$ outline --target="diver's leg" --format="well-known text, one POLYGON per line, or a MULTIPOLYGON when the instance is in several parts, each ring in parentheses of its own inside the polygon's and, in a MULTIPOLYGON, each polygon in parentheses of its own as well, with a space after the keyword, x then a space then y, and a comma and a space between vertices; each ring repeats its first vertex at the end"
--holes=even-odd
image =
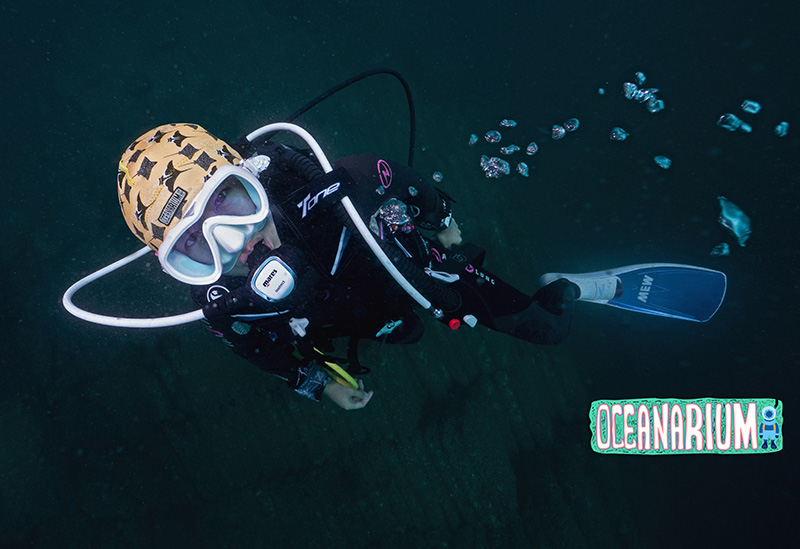
POLYGON ((568 334, 575 300, 580 294, 578 287, 566 279, 559 279, 543 287, 532 296, 526 295, 483 268, 469 264, 459 271, 459 280, 454 283, 454 288, 460 292, 463 302, 457 316, 474 315, 479 323, 490 328, 530 342, 541 344, 556 344, 564 340, 568 334))
MULTIPOLYGON (((556 344, 565 340, 569 333, 575 298, 579 293, 575 285, 566 280, 560 279, 542 288, 529 298, 529 303, 525 308, 517 307, 512 309, 508 307, 501 307, 493 317, 493 329, 530 342, 541 344, 556 344)), ((516 300, 516 304, 523 304, 523 300, 516 300)), ((519 291, 507 285, 516 292, 519 291)))

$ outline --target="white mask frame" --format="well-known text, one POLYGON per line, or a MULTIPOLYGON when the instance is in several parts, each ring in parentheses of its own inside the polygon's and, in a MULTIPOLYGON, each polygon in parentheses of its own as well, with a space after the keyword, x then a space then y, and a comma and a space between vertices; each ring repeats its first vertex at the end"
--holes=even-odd
POLYGON ((184 217, 166 236, 158 251, 159 262, 166 273, 179 281, 193 285, 206 285, 214 282, 223 274, 235 266, 239 253, 250 238, 263 227, 269 213, 269 201, 263 187, 256 176, 249 170, 243 167, 234 165, 227 165, 218 169, 208 181, 189 207, 184 217), (183 234, 197 223, 202 216, 209 201, 228 177, 235 177, 244 187, 257 209, 253 214, 239 216, 233 215, 219 215, 208 218, 203 222, 202 231, 212 253, 213 261, 211 265, 201 263, 176 250, 174 246, 183 234), (237 241, 242 245, 225 246, 223 233, 228 234, 229 240, 237 241))

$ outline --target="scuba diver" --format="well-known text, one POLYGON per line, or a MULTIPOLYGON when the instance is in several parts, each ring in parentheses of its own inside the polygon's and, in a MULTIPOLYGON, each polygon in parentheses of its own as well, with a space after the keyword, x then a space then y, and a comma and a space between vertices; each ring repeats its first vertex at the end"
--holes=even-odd
POLYGON ((196 124, 165 124, 143 134, 126 149, 120 160, 117 181, 119 204, 128 227, 146 247, 76 282, 64 293, 63 304, 71 314, 95 323, 127 327, 162 327, 200 320, 240 356, 281 379, 299 394, 319 402, 323 394, 345 409, 363 408, 373 395, 356 376, 369 371, 358 363, 358 340, 367 339, 393 344, 411 344, 423 337, 423 323, 416 313, 424 309, 450 328, 481 325, 536 344, 557 344, 568 336, 575 300, 589 301, 664 316, 704 321, 715 313, 724 295, 724 274, 706 269, 670 264, 645 264, 586 274, 546 274, 539 280, 542 287, 531 296, 518 290, 483 267, 485 250, 464 241, 453 213, 453 199, 404 164, 373 154, 360 154, 330 162, 316 140, 301 127, 286 122, 266 125, 233 143, 226 143, 196 124), (85 285, 152 251, 156 252, 163 271, 188 286, 198 311, 169 317, 139 319, 105 316, 86 311, 73 304, 72 295, 85 285), (289 147, 273 138, 280 131, 294 132, 308 148, 289 147), (331 355, 339 338, 349 338, 346 360, 331 355), (682 291, 662 292, 667 287, 682 291))
POLYGON ((326 355, 336 337, 377 339, 391 344, 415 343, 422 336, 423 324, 415 312, 417 304, 396 284, 364 244, 351 236, 357 232, 338 199, 347 194, 377 241, 388 251, 395 266, 433 298, 442 312, 436 315, 452 328, 478 323, 535 343, 558 343, 568 335, 573 301, 582 294, 576 285, 561 278, 528 297, 481 267, 484 251, 463 241, 452 211, 452 199, 405 165, 368 153, 335 161, 328 175, 313 155, 270 141, 255 145, 245 140, 231 146, 194 124, 167 124, 145 133, 126 150, 119 164, 118 190, 121 209, 131 232, 157 252, 162 269, 177 280, 192 285, 191 296, 205 313, 207 326, 240 356, 286 381, 296 392, 318 401, 323 393, 345 409, 364 407, 372 395, 359 379, 356 386, 329 382, 340 373, 330 367, 338 360, 326 355))

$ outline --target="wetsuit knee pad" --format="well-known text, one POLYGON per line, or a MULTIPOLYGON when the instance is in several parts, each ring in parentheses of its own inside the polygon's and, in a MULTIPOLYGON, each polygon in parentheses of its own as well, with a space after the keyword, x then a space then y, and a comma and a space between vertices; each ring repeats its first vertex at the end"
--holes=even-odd
POLYGON ((573 308, 574 302, 580 295, 580 290, 575 284, 566 279, 558 279, 547 285, 539 289, 533 296, 533 302, 554 315, 561 315, 573 308))

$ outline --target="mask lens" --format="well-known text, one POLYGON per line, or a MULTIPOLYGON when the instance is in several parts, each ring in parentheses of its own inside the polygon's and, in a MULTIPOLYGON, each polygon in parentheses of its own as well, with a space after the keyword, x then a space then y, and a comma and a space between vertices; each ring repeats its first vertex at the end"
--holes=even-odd
POLYGON ((203 219, 216 215, 223 215, 242 216, 255 214, 258 208, 251 198, 249 193, 240 179, 234 176, 229 176, 221 183, 215 192, 211 197, 204 210, 203 219))
MULTIPOLYGON (((217 216, 229 216, 240 217, 254 215, 259 209, 245 185, 250 186, 249 182, 242 182, 237 176, 228 176, 211 195, 200 218, 179 237, 174 246, 175 250, 202 264, 209 265, 214 265, 213 255, 210 246, 203 231, 203 225, 207 220, 217 216)), ((222 248, 231 254, 237 250, 231 250, 230 239, 226 238, 222 248)), ((240 250, 247 243, 242 241, 240 250)), ((255 200, 260 202, 256 194, 255 200)), ((212 231, 212 235, 219 231, 212 231)))

